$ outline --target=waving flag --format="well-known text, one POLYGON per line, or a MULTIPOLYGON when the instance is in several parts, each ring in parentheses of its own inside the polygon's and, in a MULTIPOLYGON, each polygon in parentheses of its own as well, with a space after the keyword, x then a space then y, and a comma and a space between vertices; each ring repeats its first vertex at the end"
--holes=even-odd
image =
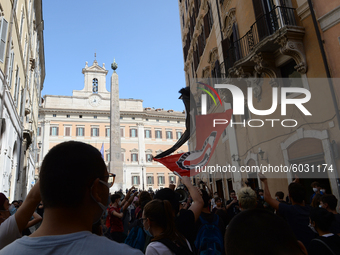
POLYGON ((197 171, 198 167, 202 167, 206 166, 209 162, 213 154, 218 142, 220 137, 229 124, 232 114, 232 110, 228 110, 222 113, 217 113, 205 115, 200 115, 196 116, 196 150, 179 154, 158 158, 155 157, 154 160, 162 164, 172 171, 175 171, 182 176, 192 176, 200 173, 197 171), (216 125, 214 124, 214 120, 220 120, 216 121, 216 125))
POLYGON ((104 158, 104 143, 102 143, 102 146, 100 152, 102 156, 103 160, 104 158))

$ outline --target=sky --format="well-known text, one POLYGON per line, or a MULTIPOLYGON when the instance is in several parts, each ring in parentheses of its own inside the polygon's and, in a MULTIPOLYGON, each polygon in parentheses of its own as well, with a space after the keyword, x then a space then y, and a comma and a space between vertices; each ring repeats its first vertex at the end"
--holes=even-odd
POLYGON ((106 88, 110 92, 110 78, 112 74, 111 64, 114 58, 119 66, 116 71, 119 76, 120 98, 127 98, 142 99, 144 107, 164 108, 166 110, 172 109, 178 111, 184 111, 183 102, 177 98, 181 95, 177 92, 185 85, 185 80, 178 1, 170 1, 150 0, 146 1, 90 0, 62 0, 54 1, 48 0, 43 2, 44 36, 44 42, 46 75, 42 95, 61 95, 72 96, 72 90, 81 90, 84 86, 84 77, 81 71, 87 60, 90 67, 94 60, 94 53, 100 67, 104 63, 109 72, 106 80, 106 88))

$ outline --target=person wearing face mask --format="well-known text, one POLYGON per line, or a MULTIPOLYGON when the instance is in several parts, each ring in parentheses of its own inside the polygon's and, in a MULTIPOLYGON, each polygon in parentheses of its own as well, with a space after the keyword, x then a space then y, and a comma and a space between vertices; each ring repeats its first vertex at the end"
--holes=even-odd
POLYGON ((175 225, 174 216, 171 203, 167 200, 156 199, 147 203, 144 208, 142 216, 143 226, 145 232, 148 236, 152 237, 151 242, 146 249, 145 255, 170 255, 179 254, 177 255, 193 254, 192 249, 189 243, 181 233, 177 231, 175 225))
MULTIPOLYGON (((108 173, 106 165, 99 150, 92 146, 81 142, 69 141, 57 145, 48 151, 42 163, 39 174, 40 189, 41 197, 34 206, 34 209, 41 199, 44 205, 44 219, 41 225, 32 235, 23 237, 4 247, 0 252, 0 254, 22 255, 67 254, 104 254, 113 252, 116 254, 143 254, 138 250, 133 249, 129 246, 112 241, 105 237, 91 233, 93 224, 98 222, 106 209, 107 205, 110 187, 112 187, 114 180, 113 174, 108 173)), ((15 215, 18 214, 23 204, 15 215)))
POLYGON ((110 208, 108 213, 110 214, 110 232, 112 240, 116 241, 117 242, 122 243, 124 242, 127 235, 125 234, 124 233, 123 221, 122 220, 123 216, 123 212, 121 212, 121 199, 120 201, 121 196, 119 194, 115 194, 111 196, 111 199, 112 205, 110 208))
POLYGON ((215 199, 218 198, 218 194, 216 191, 213 196, 213 199, 212 197, 210 204, 211 202, 211 206, 210 209, 213 210, 216 206, 216 204, 215 199))
POLYGON ((330 232, 331 225, 334 219, 334 216, 335 215, 323 208, 312 208, 310 215, 310 222, 309 226, 313 231, 319 235, 316 239, 311 240, 308 252, 309 255, 317 255, 321 254, 326 255, 340 255, 340 237, 330 232))
POLYGON ((311 185, 312 188, 314 193, 311 195, 310 199, 310 203, 312 203, 313 199, 314 198, 316 194, 320 194, 323 195, 323 191, 322 193, 320 189, 320 184, 317 182, 313 182, 311 185))

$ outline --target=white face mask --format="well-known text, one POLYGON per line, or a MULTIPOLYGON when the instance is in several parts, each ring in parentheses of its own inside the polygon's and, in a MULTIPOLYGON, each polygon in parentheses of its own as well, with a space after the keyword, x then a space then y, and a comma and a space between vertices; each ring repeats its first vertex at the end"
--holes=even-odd
POLYGON ((319 190, 317 188, 313 188, 313 191, 316 192, 319 190))
POLYGON ((321 189, 319 190, 323 193, 325 193, 325 189, 321 189))
POLYGON ((322 205, 320 203, 319 208, 322 208, 322 205))

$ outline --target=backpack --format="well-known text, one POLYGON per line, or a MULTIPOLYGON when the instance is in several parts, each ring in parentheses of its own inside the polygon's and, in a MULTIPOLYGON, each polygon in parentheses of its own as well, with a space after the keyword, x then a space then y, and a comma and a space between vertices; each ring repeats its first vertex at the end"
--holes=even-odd
POLYGON ((200 216, 200 219, 202 223, 202 225, 199 230, 195 241, 195 247, 197 248, 198 252, 199 255, 219 255, 224 253, 223 250, 224 250, 223 239, 220 229, 218 227, 219 220, 219 216, 215 214, 214 213, 214 218, 212 223, 210 224, 208 221, 204 220, 202 216, 200 216))
POLYGON ((141 226, 141 221, 139 220, 135 220, 138 221, 135 225, 130 231, 126 239, 125 240, 125 244, 129 245, 130 247, 138 249, 142 251, 143 252, 144 250, 146 238, 146 235, 143 229, 143 226, 141 226))
POLYGON ((175 243, 168 239, 161 239, 156 241, 159 242, 165 245, 169 250, 177 255, 192 255, 195 254, 191 251, 190 250, 188 246, 184 247, 180 247, 175 244, 175 243))

